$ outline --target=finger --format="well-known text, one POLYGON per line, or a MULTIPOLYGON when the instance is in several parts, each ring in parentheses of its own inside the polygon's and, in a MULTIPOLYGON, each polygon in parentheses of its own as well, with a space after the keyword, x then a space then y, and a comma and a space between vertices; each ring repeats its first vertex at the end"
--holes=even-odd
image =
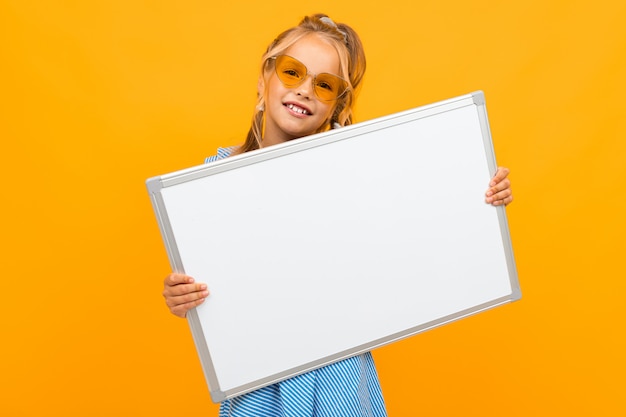
POLYGON ((164 282, 164 286, 173 286, 181 284, 186 284, 193 283, 195 279, 187 275, 178 273, 171 273, 165 278, 164 282))
POLYGON ((490 197, 500 192, 510 189, 511 181, 507 178, 504 179, 488 189, 486 193, 485 192, 486 197, 490 197))
POLYGON ((206 290, 185 293, 181 295, 164 294, 166 304, 170 308, 194 302, 198 300, 202 300, 209 296, 209 291, 205 289, 206 290))
POLYGON ((204 301, 208 297, 208 293, 195 293, 193 294, 188 294, 184 296, 174 297, 170 297, 166 299, 166 305, 171 309, 204 301))
POLYGON ((188 311, 198 306, 204 302, 206 300, 203 298, 191 302, 175 306, 176 307, 170 307, 170 312, 175 315, 182 318, 185 318, 188 311))
POLYGON ((497 206, 503 205, 505 206, 509 204, 513 201, 513 197, 512 195, 503 199, 494 201, 492 204, 492 205, 497 206))
POLYGON ((506 189, 486 198, 484 202, 497 206, 502 205, 506 205, 512 202, 513 200, 512 190, 509 188, 506 189))
POLYGON ((199 293, 207 291, 207 285, 202 283, 195 283, 193 284, 181 284, 173 286, 165 286, 163 290, 163 296, 167 298, 168 297, 172 297, 183 296, 188 294, 199 293))
POLYGON ((493 177, 489 185, 490 187, 494 187, 495 186, 507 177, 509 173, 510 172, 508 168, 504 167, 498 167, 496 172, 493 177))

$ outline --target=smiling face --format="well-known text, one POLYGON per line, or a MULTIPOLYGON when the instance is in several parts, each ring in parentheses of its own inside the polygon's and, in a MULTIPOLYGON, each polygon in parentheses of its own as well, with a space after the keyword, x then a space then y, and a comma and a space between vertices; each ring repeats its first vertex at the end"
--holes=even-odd
MULTIPOLYGON (((291 88, 284 86, 278 78, 273 68, 269 76, 259 81, 259 93, 265 96, 265 126, 262 145, 264 147, 313 134, 329 121, 337 101, 323 102, 315 95, 311 75, 301 84, 296 87, 291 88)), ((306 66, 310 74, 328 73, 333 74, 340 74, 340 61, 336 49, 330 44, 315 34, 311 34, 302 38, 287 49, 283 53, 296 59, 306 66)))

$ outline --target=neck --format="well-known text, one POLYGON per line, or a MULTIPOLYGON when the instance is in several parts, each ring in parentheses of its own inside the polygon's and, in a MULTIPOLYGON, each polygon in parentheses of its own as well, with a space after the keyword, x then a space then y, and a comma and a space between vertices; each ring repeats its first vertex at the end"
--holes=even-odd
POLYGON ((297 138, 297 136, 288 135, 283 132, 269 132, 266 130, 261 141, 261 147, 266 147, 286 142, 297 138))
POLYGON ((263 138, 260 145, 261 148, 264 148, 281 143, 287 142, 289 140, 274 140, 267 138, 263 138))

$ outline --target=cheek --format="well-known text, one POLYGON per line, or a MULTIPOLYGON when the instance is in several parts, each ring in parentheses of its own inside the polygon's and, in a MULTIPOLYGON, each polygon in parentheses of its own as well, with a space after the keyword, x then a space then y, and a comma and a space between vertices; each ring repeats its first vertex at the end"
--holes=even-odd
POLYGON ((273 78, 271 78, 266 81, 265 85, 265 89, 262 93, 264 98, 265 103, 267 104, 273 101, 273 98, 276 94, 276 89, 275 84, 272 79, 273 78))
POLYGON ((335 104, 331 105, 323 104, 323 107, 320 107, 320 110, 324 109, 322 110, 324 111, 320 111, 320 114, 324 114, 324 118, 325 120, 329 120, 331 118, 335 108, 335 104))
POLYGON ((266 83, 267 87, 265 92, 266 96, 272 96, 276 97, 284 94, 287 88, 279 81, 275 75, 271 75, 266 83))

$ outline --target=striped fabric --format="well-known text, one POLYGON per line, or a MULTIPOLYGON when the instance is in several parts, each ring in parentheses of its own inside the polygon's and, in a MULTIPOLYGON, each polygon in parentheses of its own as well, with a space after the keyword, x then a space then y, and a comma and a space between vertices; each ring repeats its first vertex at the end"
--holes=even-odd
POLYGON ((234 147, 221 147, 217 149, 217 154, 212 156, 206 157, 204 163, 208 163, 222 159, 227 157, 237 148, 233 146, 234 147))
MULTIPOLYGON (((368 353, 343 360, 292 378, 222 402, 220 406, 219 417, 386 417, 387 413, 372 355, 368 353)), ((218 148, 217 155, 205 158, 205 164, 227 157, 235 148, 218 148)))
POLYGON ((309 372, 221 403, 219 417, 383 417, 387 416, 380 386, 371 353, 366 353, 309 372))

